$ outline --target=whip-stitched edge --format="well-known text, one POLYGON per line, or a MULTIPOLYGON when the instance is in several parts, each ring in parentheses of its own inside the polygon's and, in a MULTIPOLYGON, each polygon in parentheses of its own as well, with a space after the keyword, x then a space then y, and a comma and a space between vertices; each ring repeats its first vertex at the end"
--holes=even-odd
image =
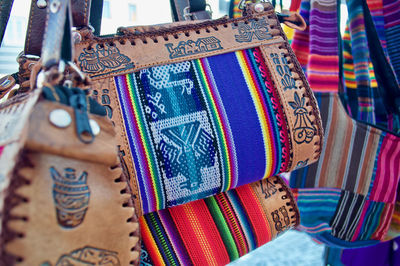
POLYGON ((273 181, 274 184, 280 184, 281 186, 282 187, 277 190, 280 192, 285 192, 286 194, 281 196, 281 200, 285 200, 289 199, 289 202, 286 202, 286 206, 290 207, 291 208, 287 211, 294 213, 294 214, 290 216, 292 223, 292 227, 297 227, 300 223, 300 216, 299 211, 295 198, 287 184, 283 181, 283 178, 279 177, 275 177, 273 181))
MULTIPOLYGON (((121 176, 113 180, 116 183, 126 182, 126 187, 121 190, 119 194, 128 194, 130 197, 127 201, 122 204, 123 209, 124 208, 132 208, 133 212, 132 216, 125 221, 128 223, 136 223, 137 227, 136 231, 129 232, 129 237, 137 237, 139 240, 134 247, 130 247, 130 252, 135 252, 135 250, 139 254, 136 260, 129 261, 130 265, 139 265, 140 259, 141 245, 139 227, 139 220, 137 214, 135 210, 135 198, 131 188, 129 184, 129 181, 124 171, 122 171, 121 176)), ((122 170, 122 166, 120 162, 118 165, 110 167, 111 171, 117 168, 121 168, 122 170)))
POLYGON ((250 19, 256 21, 261 17, 274 13, 273 9, 267 9, 263 13, 257 14, 257 17, 250 15, 239 18, 232 19, 225 17, 213 20, 208 20, 194 24, 176 26, 169 28, 161 28, 151 31, 132 33, 128 33, 120 36, 117 35, 109 37, 98 37, 91 34, 86 36, 80 45, 88 44, 87 49, 90 50, 93 44, 103 45, 107 43, 111 46, 115 46, 115 42, 120 42, 120 44, 124 45, 126 41, 130 41, 132 46, 136 45, 136 41, 141 40, 145 44, 149 44, 148 39, 152 40, 154 43, 158 43, 157 37, 163 37, 165 41, 168 41, 171 36, 175 39, 179 39, 178 33, 184 33, 186 37, 190 37, 190 32, 194 32, 196 34, 201 34, 201 29, 207 33, 211 33, 211 29, 218 31, 220 27, 228 28, 228 24, 233 24, 237 27, 239 22, 243 22, 248 25, 250 19))
MULTIPOLYGON (((308 102, 305 103, 307 107, 311 105, 312 109, 307 115, 314 115, 314 119, 310 122, 318 128, 316 133, 319 137, 319 141, 314 142, 315 149, 314 160, 318 159, 322 150, 322 144, 324 133, 317 103, 305 76, 299 63, 297 60, 292 60, 292 58, 297 58, 291 47, 290 47, 288 39, 281 26, 279 22, 277 25, 270 25, 271 29, 279 28, 279 33, 272 33, 273 37, 278 35, 284 37, 284 43, 278 47, 280 52, 284 54, 289 65, 290 70, 297 74, 297 77, 293 77, 295 81, 301 82, 298 87, 304 90, 303 97, 305 96, 308 98, 308 102), (289 64, 293 64, 292 66, 289 64)), ((268 15, 268 19, 274 17, 274 18, 278 19, 275 13, 271 14, 273 15, 268 15)))
MULTIPOLYGON (((28 155, 29 151, 23 150, 18 157, 18 161, 14 168, 8 188, 5 190, 5 194, 3 210, 1 214, 2 218, 2 230, 0 233, 0 266, 7 265, 13 265, 16 263, 20 263, 24 261, 24 257, 10 253, 5 250, 6 245, 11 241, 17 238, 24 238, 25 236, 24 232, 16 232, 8 227, 8 222, 11 220, 19 220, 25 223, 29 221, 29 217, 25 216, 19 217, 11 215, 11 210, 20 204, 29 203, 29 198, 25 198, 17 194, 16 191, 22 186, 26 186, 32 183, 19 174, 20 170, 27 168, 33 168, 34 166, 30 160, 28 155)), ((129 232, 129 237, 137 237, 139 240, 136 245, 130 248, 129 252, 138 252, 138 256, 136 260, 130 261, 130 265, 139 265, 141 247, 138 218, 134 210, 134 198, 126 177, 123 170, 121 176, 113 180, 115 183, 126 182, 126 187, 120 191, 120 195, 129 194, 130 198, 122 204, 122 208, 132 208, 133 212, 131 217, 126 220, 127 223, 137 223, 136 231, 129 232)), ((118 165, 110 167, 111 171, 122 166, 119 163, 118 165)))
POLYGON ((26 198, 19 195, 15 192, 21 187, 30 185, 31 181, 27 180, 18 172, 24 168, 32 168, 34 167, 33 163, 29 160, 29 156, 27 155, 27 151, 24 150, 20 152, 18 161, 14 168, 12 173, 10 182, 8 186, 4 191, 5 194, 2 213, 1 212, 2 220, 2 229, 0 233, 0 265, 13 265, 24 261, 24 257, 9 253, 5 249, 7 243, 17 238, 24 238, 25 236, 24 232, 18 232, 13 230, 8 227, 8 222, 11 220, 18 220, 25 223, 29 221, 29 216, 22 216, 20 217, 11 215, 11 211, 16 207, 21 204, 25 204, 29 202, 29 198, 26 198))

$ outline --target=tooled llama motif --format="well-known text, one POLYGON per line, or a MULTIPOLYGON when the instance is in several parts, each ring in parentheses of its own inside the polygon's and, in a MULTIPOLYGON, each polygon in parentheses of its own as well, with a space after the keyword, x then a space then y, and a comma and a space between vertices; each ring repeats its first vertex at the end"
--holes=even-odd
POLYGON ((76 227, 83 222, 88 207, 90 195, 89 187, 87 185, 87 179, 88 173, 84 171, 79 177, 76 176, 75 169, 69 168, 64 168, 64 175, 60 175, 54 167, 50 167, 50 172, 54 182, 53 189, 53 198, 56 209, 58 223, 63 227, 72 228, 76 227))

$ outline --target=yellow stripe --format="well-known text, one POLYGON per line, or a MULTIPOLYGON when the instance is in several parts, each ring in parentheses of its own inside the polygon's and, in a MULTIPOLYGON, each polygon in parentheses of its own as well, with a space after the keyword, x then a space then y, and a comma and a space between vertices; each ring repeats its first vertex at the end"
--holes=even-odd
POLYGON ((258 116, 262 131, 264 142, 266 161, 266 168, 264 178, 271 176, 272 166, 271 153, 271 148, 272 144, 268 129, 268 126, 266 122, 267 117, 265 113, 260 100, 257 96, 257 90, 255 84, 251 78, 251 74, 247 67, 245 59, 241 51, 237 51, 236 54, 249 90, 252 98, 255 105, 258 116))

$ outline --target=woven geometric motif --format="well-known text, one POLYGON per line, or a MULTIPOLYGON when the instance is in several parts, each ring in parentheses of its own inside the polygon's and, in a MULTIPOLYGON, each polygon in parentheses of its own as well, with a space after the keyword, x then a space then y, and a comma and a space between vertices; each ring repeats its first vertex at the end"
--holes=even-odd
POLYGON ((136 170, 143 210, 146 213, 213 195, 217 193, 273 175, 286 168, 288 164, 288 146, 286 126, 280 105, 259 50, 252 49, 200 59, 152 67, 133 73, 115 77, 115 81, 128 140, 136 170), (247 171, 248 167, 252 168, 252 176, 247 171))

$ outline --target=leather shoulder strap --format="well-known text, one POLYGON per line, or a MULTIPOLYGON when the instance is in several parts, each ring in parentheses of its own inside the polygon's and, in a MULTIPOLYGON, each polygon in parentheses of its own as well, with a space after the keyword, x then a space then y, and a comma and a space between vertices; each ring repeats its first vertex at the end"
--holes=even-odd
MULTIPOLYGON (((40 56, 41 52, 45 25, 46 15, 46 6, 40 8, 37 0, 32 0, 31 3, 30 14, 29 18, 24 50, 25 54, 29 55, 33 55, 40 56)), ((91 7, 91 0, 71 0, 71 4, 73 24, 74 27, 81 27, 88 26, 89 22, 91 7)), ((99 6, 99 2, 101 2, 101 7, 103 2, 102 0, 92 0, 96 3, 96 7, 99 6)))
POLYGON ((13 0, 3 0, 1 1, 0 2, 0 45, 1 45, 4 35, 9 18, 11 10, 13 4, 13 0))
POLYGON ((194 20, 211 19, 211 15, 210 12, 206 11, 206 7, 207 5, 205 0, 170 0, 171 7, 173 19, 175 21, 182 21, 187 20, 185 17, 185 9, 188 8, 187 10, 190 14, 190 20, 194 20))

